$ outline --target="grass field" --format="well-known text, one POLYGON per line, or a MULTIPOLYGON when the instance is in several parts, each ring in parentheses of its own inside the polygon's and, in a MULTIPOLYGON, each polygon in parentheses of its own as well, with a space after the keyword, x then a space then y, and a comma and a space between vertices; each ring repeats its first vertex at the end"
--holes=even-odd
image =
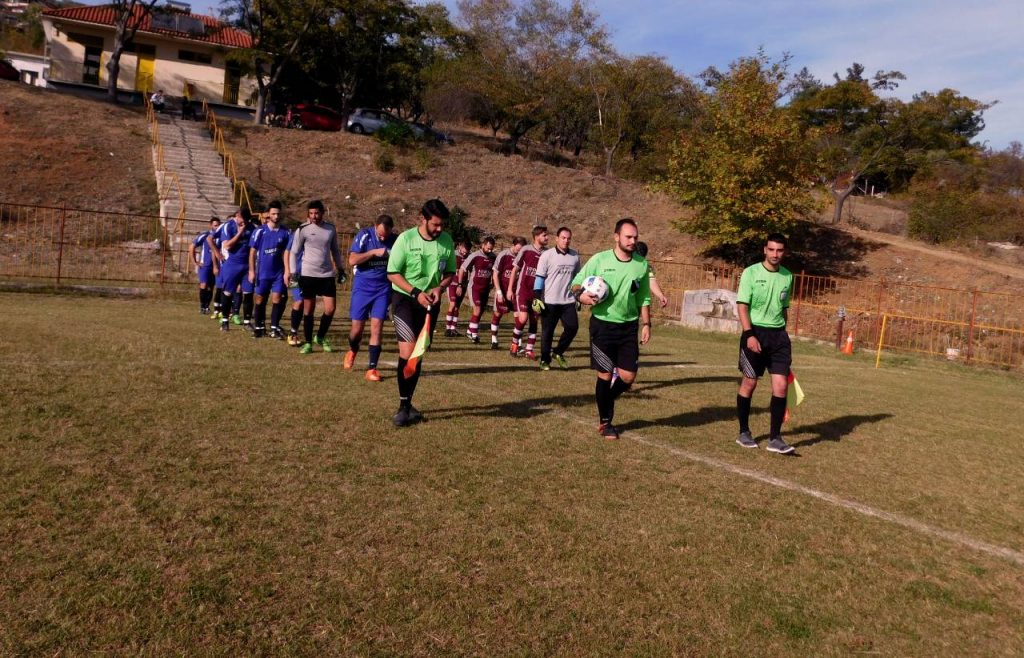
MULTIPOLYGON (((438 338, 415 398, 429 422, 399 431, 389 421, 398 403, 392 365, 379 385, 341 369, 342 352, 301 357, 282 342, 252 340, 242 330, 223 335, 188 302, 0 294, 0 476, 0 655, 378 655, 1019 656, 1024 654, 1024 457, 1021 377, 927 361, 888 359, 879 371, 867 354, 844 360, 828 348, 797 343, 794 367, 808 396, 785 430, 798 458, 740 449, 734 442, 735 339, 660 327, 644 353, 638 385, 617 404, 618 443, 597 438, 592 373, 585 368, 585 329, 571 355, 572 371, 539 372, 533 364, 459 340, 438 338)), ((755 396, 754 434, 767 433, 767 390, 755 396)), ((384 360, 395 359, 389 333, 384 360)))

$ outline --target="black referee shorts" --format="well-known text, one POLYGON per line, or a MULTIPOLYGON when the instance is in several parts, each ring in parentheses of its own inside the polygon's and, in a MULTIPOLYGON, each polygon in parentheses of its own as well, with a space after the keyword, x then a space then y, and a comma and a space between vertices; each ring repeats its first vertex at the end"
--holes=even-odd
POLYGON ((631 372, 637 372, 639 363, 639 355, 638 320, 622 323, 607 322, 592 316, 590 323, 591 355, 591 368, 599 372, 611 373, 614 368, 631 372))
POLYGON ((790 338, 785 328, 770 328, 754 326, 753 331, 761 346, 761 352, 757 353, 750 351, 741 337, 738 368, 746 378, 759 379, 767 369, 770 374, 777 375, 788 375, 792 362, 792 352, 790 338))
MULTIPOLYGON (((391 294, 392 319, 399 342, 416 342, 427 316, 427 309, 409 296, 393 290, 391 294)), ((430 314, 433 328, 436 324, 440 309, 440 303, 436 303, 431 308, 430 314)))
POLYGON ((311 277, 299 275, 299 286, 304 300, 314 300, 319 296, 336 298, 336 282, 335 277, 311 277))

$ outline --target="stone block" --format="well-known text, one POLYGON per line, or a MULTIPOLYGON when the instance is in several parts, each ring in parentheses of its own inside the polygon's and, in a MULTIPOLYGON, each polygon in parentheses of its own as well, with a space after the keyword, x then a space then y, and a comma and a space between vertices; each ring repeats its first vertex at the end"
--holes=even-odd
POLYGON ((742 331, 736 308, 736 292, 725 289, 704 289, 684 291, 681 318, 681 323, 685 326, 706 331, 714 331, 738 334, 742 331))

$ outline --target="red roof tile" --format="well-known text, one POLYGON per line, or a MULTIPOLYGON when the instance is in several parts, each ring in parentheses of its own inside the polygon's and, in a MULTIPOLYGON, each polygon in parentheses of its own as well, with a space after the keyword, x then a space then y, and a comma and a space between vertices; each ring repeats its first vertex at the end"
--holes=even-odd
MULTIPOLYGON (((151 27, 151 15, 147 14, 143 19, 139 32, 165 35, 223 46, 239 48, 248 48, 252 46, 252 38, 247 32, 228 26, 214 17, 196 14, 187 14, 201 21, 206 26, 206 33, 201 36, 189 33, 151 27)), ((43 16, 109 26, 114 26, 115 13, 111 5, 102 5, 43 10, 43 16)), ((137 5, 134 10, 137 17, 144 9, 137 5)))

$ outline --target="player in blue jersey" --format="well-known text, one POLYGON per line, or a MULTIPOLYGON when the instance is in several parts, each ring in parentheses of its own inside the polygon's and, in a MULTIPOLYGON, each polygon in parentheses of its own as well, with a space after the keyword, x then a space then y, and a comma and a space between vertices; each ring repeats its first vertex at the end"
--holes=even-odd
MULTIPOLYGON (((235 310, 232 304, 243 280, 248 272, 249 243, 253 229, 250 223, 251 215, 247 207, 242 206, 238 208, 232 220, 226 222, 220 229, 222 253, 226 255, 223 265, 223 294, 222 308, 225 314, 221 321, 221 331, 228 331, 229 321, 227 309, 235 310)), ((233 313, 231 320, 239 325, 241 320, 237 313, 233 313)))
POLYGON ((208 229, 197 235, 195 239, 189 244, 189 257, 195 266, 198 280, 200 313, 206 315, 210 313, 210 305, 213 298, 215 279, 212 251, 208 242, 207 238, 219 228, 220 220, 216 217, 211 217, 208 229))
MULTIPOLYGON (((221 231, 223 228, 223 223, 218 220, 220 223, 217 230, 210 232, 206 239, 211 254, 214 276, 213 317, 215 321, 219 320, 223 315, 222 303, 223 299, 222 291, 223 289, 223 255, 221 249, 221 231)), ((211 221, 216 218, 211 218, 211 221)))
MULTIPOLYGON (((296 285, 290 288, 293 299, 290 322, 290 331, 288 339, 288 345, 299 347, 303 344, 298 332, 302 319, 303 296, 300 288, 296 285)), ((284 281, 289 282, 301 275, 301 268, 302 256, 301 252, 297 254, 297 264, 295 273, 290 271, 290 254, 292 250, 296 232, 291 232, 284 254, 284 281)))
POLYGON ((348 261, 355 269, 351 296, 350 313, 351 325, 348 351, 344 360, 344 369, 351 369, 360 346, 366 321, 370 320, 369 359, 365 379, 369 381, 381 381, 377 367, 381 351, 381 339, 383 323, 387 316, 391 295, 391 285, 387 275, 387 266, 389 253, 397 238, 393 231, 395 221, 388 215, 379 215, 373 226, 360 230, 353 239, 348 261))
POLYGON ((262 338, 265 332, 266 304, 269 295, 272 303, 270 337, 283 341, 284 335, 280 327, 285 301, 282 296, 287 290, 284 280, 284 254, 290 239, 290 232, 280 224, 282 207, 280 201, 274 201, 269 204, 267 212, 263 214, 266 224, 254 232, 250 243, 249 266, 249 273, 248 277, 254 288, 254 300, 255 304, 253 338, 262 338))
MULTIPOLYGON (((241 294, 240 304, 243 328, 251 331, 254 306, 255 284, 258 277, 251 277, 247 275, 242 280, 240 287, 241 294)), ((253 245, 254 241, 258 240, 260 234, 266 225, 267 219, 265 215, 259 215, 259 223, 252 223, 253 228, 247 244, 247 263, 249 259, 248 254, 253 245)), ((239 305, 238 300, 235 305, 239 305)))

